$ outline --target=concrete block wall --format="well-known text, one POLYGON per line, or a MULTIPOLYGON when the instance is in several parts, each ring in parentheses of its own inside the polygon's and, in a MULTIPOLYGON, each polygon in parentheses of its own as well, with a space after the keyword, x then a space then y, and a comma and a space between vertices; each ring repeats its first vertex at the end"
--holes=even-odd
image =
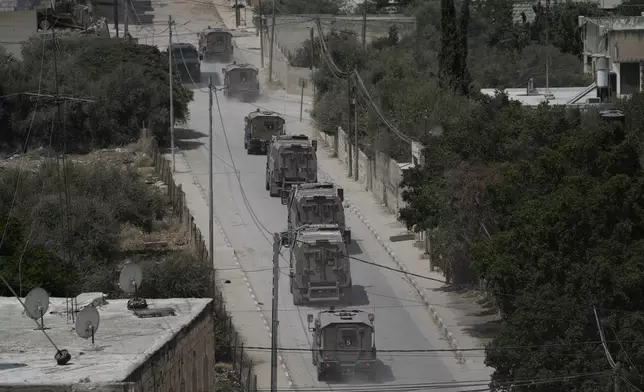
MULTIPOLYGON (((276 38, 284 50, 283 54, 294 53, 300 47, 305 40, 310 38, 310 29, 315 26, 314 18, 319 18, 322 28, 325 33, 332 30, 339 31, 353 31, 359 37, 361 37, 362 31, 362 16, 339 16, 318 14, 306 15, 282 15, 276 16, 275 31, 276 38)), ((386 36, 391 26, 395 24, 401 37, 414 34, 416 25, 416 18, 399 15, 367 15, 367 26, 366 39, 368 43, 376 37, 386 36)), ((313 34, 318 35, 317 29, 315 29, 313 34)))
MULTIPOLYGON (((284 53, 283 48, 277 40, 277 33, 273 55, 273 67, 272 69, 274 80, 279 81, 289 94, 302 94, 300 80, 305 80, 306 86, 304 89, 304 95, 308 97, 313 97, 314 93, 313 85, 311 77, 311 72, 308 68, 294 67, 289 65, 288 58, 284 53)), ((264 34, 264 46, 266 49, 265 59, 269 59, 270 42, 270 38, 269 34, 264 34)), ((268 61, 264 64, 268 67, 268 61)))
MULTIPOLYGON (((364 185, 365 189, 371 191, 378 201, 380 201, 390 212, 397 215, 399 210, 405 205, 402 199, 402 191, 399 185, 402 179, 403 171, 400 167, 399 163, 382 153, 377 153, 372 160, 363 152, 359 150, 358 169, 358 182, 364 185)), ((337 152, 337 158, 341 160, 348 169, 348 165, 349 159, 348 150, 351 146, 346 132, 340 127, 338 127, 337 135, 330 135, 319 131, 317 137, 322 140, 331 148, 337 152)))
POLYGON ((136 388, 134 383, 115 383, 107 384, 85 383, 76 383, 72 385, 66 384, 35 385, 13 384, 4 384, 0 386, 0 392, 135 392, 136 388))
POLYGON ((215 331, 213 315, 213 302, 210 302, 198 316, 188 325, 177 331, 174 337, 155 353, 143 364, 131 373, 125 381, 135 383, 137 392, 209 392, 214 389, 215 381, 215 331))

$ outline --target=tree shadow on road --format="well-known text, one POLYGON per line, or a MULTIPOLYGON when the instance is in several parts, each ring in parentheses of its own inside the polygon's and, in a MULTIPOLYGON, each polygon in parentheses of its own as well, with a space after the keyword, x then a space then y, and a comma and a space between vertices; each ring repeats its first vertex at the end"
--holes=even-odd
POLYGON ((175 127, 175 139, 178 140, 184 141, 185 140, 190 140, 204 138, 208 136, 207 134, 197 131, 193 129, 185 128, 179 128, 175 127))

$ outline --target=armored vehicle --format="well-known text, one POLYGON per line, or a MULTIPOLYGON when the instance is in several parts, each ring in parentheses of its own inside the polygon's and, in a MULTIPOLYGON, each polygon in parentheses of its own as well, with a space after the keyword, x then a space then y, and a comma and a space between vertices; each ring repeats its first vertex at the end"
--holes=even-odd
POLYGON ((290 290, 293 295, 293 303, 298 306, 304 303, 327 302, 336 302, 341 301, 350 303, 352 286, 350 263, 340 227, 332 224, 314 224, 301 226, 292 233, 286 232, 282 233, 282 245, 290 249, 289 263, 290 271, 290 290))
POLYGON ((229 62, 232 57, 234 49, 233 45, 232 34, 230 31, 222 28, 212 28, 209 26, 200 33, 199 34, 199 52, 203 57, 205 61, 217 60, 223 62, 229 62))
POLYGON ((319 312, 314 318, 313 314, 307 314, 307 319, 312 336, 312 360, 317 369, 318 381, 322 381, 333 373, 341 375, 359 373, 366 373, 370 379, 375 378, 377 353, 375 343, 374 314, 359 310, 336 310, 332 309, 319 312))
POLYGON ((285 131, 285 119, 276 112, 268 111, 262 111, 258 108, 257 110, 250 113, 245 117, 244 145, 248 154, 255 153, 267 154, 268 146, 273 136, 277 136, 284 135, 285 131))
POLYGON ((173 61, 173 66, 181 76, 181 80, 185 83, 200 83, 201 75, 200 61, 202 60, 202 56, 198 52, 194 45, 187 43, 173 43, 171 46, 173 61))
POLYGON ((344 240, 346 244, 350 244, 351 240, 351 231, 346 225, 344 210, 342 203, 344 200, 343 188, 335 186, 333 183, 306 183, 292 186, 287 199, 282 199, 288 210, 288 231, 291 232, 303 224, 338 224, 342 231, 344 240))
POLYGON ((236 97, 248 102, 257 99, 260 93, 258 74, 258 69, 249 64, 238 64, 234 62, 221 70, 224 76, 225 93, 226 97, 236 97))
POLYGON ((271 196, 276 197, 281 195, 283 198, 288 196, 288 191, 292 185, 296 184, 317 182, 317 160, 316 156, 317 144, 317 140, 309 141, 308 137, 304 135, 283 135, 273 137, 268 147, 266 169, 266 182, 265 186, 271 196))

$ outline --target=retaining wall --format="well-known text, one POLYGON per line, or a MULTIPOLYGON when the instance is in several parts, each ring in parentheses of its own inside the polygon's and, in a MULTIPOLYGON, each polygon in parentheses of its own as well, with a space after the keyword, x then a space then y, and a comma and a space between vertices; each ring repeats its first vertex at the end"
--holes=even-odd
MULTIPOLYGON (((358 161, 358 182, 364 185, 365 189, 371 191, 378 201, 382 204, 392 213, 397 215, 399 210, 405 205, 402 199, 401 190, 399 185, 402 180, 402 176, 404 168, 407 164, 401 164, 382 153, 378 153, 372 158, 368 157, 365 153, 360 150, 358 161)), ((338 127, 337 135, 332 135, 317 131, 319 138, 323 140, 327 145, 333 149, 339 159, 344 163, 345 167, 349 168, 349 148, 353 148, 351 141, 342 127, 338 127)))

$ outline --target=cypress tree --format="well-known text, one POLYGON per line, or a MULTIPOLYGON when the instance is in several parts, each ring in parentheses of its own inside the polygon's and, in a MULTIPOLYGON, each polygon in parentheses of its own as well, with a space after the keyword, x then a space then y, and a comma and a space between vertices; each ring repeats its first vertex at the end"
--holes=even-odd
POLYGON ((468 33, 470 16, 469 9, 469 0, 463 0, 461 7, 461 12, 459 30, 458 35, 459 44, 458 47, 459 51, 458 58, 459 62, 458 67, 457 81, 458 91, 464 95, 469 94, 470 76, 467 64, 468 52, 468 33))

